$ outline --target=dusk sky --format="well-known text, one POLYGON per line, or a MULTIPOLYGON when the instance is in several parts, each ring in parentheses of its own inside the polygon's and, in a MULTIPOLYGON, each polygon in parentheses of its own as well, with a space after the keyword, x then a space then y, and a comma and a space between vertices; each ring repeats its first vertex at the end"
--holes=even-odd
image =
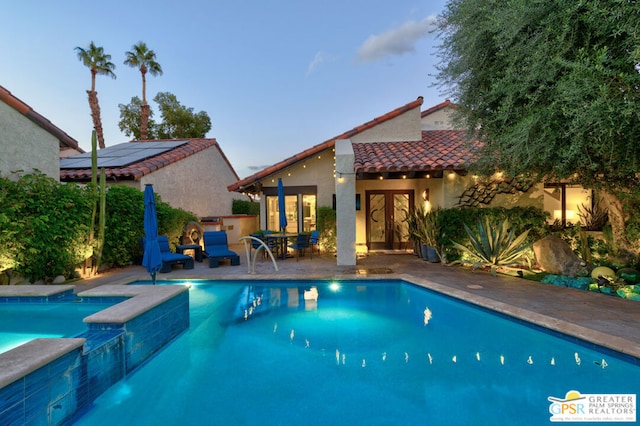
POLYGON ((118 128, 119 104, 128 104, 133 96, 141 97, 141 78, 138 70, 124 65, 125 53, 141 40, 153 51, 164 72, 162 76, 147 76, 147 99, 158 121, 161 117, 153 98, 159 92, 172 92, 181 104, 197 112, 204 111, 211 117, 212 130, 205 136, 216 139, 241 178, 423 96, 425 108, 441 102, 450 96, 434 86, 437 60, 435 47, 440 43, 434 30, 436 17, 444 10, 445 1, 396 0, 252 1, 115 1, 105 2, 24 0, 3 5, 0 33, 0 84, 79 142, 83 150, 89 150, 92 125, 86 91, 90 89, 90 72, 76 57, 75 46, 86 48, 92 40, 111 55, 117 79, 98 75, 96 85, 107 147, 130 140, 118 128))

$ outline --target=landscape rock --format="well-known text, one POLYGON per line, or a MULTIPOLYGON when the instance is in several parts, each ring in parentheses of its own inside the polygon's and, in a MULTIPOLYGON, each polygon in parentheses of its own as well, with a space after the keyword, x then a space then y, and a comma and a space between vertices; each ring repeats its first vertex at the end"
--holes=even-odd
POLYGON ((543 270, 551 274, 558 275, 563 275, 574 276, 583 270, 586 265, 571 249, 567 243, 558 237, 550 235, 534 243, 533 248, 538 265, 543 270))
POLYGON ((59 275, 55 277, 52 282, 54 284, 60 284, 66 281, 66 279, 63 275, 59 275))

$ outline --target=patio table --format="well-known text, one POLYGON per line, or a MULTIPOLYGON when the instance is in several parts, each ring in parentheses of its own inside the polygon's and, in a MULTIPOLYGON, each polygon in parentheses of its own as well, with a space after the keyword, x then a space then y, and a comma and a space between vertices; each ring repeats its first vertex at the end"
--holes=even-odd
POLYGON ((278 246, 279 246, 278 251, 280 252, 278 257, 283 260, 287 257, 288 238, 297 238, 298 234, 296 233, 273 233, 265 236, 265 237, 270 238, 275 238, 278 246))
POLYGON ((187 244, 185 245, 180 245, 176 246, 176 253, 178 253, 182 254, 186 250, 194 250, 194 256, 196 261, 198 262, 202 262, 203 258, 202 252, 202 248, 200 245, 196 244, 187 244))

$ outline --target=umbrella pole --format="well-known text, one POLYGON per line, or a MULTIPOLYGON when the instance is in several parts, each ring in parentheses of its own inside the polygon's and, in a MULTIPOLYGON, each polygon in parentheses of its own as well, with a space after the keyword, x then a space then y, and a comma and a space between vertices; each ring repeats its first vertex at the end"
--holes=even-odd
POLYGON ((156 272, 152 272, 151 274, 152 282, 153 285, 156 285, 156 272))

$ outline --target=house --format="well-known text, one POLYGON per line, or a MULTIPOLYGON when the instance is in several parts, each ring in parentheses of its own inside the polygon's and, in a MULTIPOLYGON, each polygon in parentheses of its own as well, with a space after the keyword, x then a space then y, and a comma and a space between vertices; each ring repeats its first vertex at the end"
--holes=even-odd
POLYGON ((85 152, 79 147, 78 142, 15 96, 5 88, 0 85, 0 144, 2 155, 0 155, 0 175, 9 176, 11 172, 20 170, 30 172, 36 169, 57 180, 59 179, 59 159, 71 155, 80 154, 85 152))
POLYGON ((315 228, 316 211, 319 206, 335 207, 337 222, 337 265, 356 265, 357 253, 373 250, 400 250, 409 246, 405 212, 418 206, 447 208, 457 206, 490 207, 537 206, 564 220, 590 195, 580 188, 572 188, 566 184, 533 185, 497 174, 486 180, 468 174, 468 166, 474 162, 473 144, 469 144, 465 131, 454 128, 451 115, 456 106, 448 100, 422 111, 423 97, 413 101, 234 183, 228 187, 229 191, 246 192, 261 195, 261 229, 278 229, 277 181, 280 177, 284 183, 289 232, 305 232, 315 228))
MULTIPOLYGON (((195 139, 138 141, 128 142, 98 150, 98 168, 104 168, 108 185, 126 185, 143 191, 146 184, 152 184, 156 193, 160 195, 161 199, 171 205, 191 212, 202 218, 231 215, 233 199, 249 199, 241 194, 230 194, 225 187, 239 178, 215 139, 195 139)), ((62 182, 88 183, 91 179, 91 154, 87 153, 60 160, 59 176, 62 182)))

